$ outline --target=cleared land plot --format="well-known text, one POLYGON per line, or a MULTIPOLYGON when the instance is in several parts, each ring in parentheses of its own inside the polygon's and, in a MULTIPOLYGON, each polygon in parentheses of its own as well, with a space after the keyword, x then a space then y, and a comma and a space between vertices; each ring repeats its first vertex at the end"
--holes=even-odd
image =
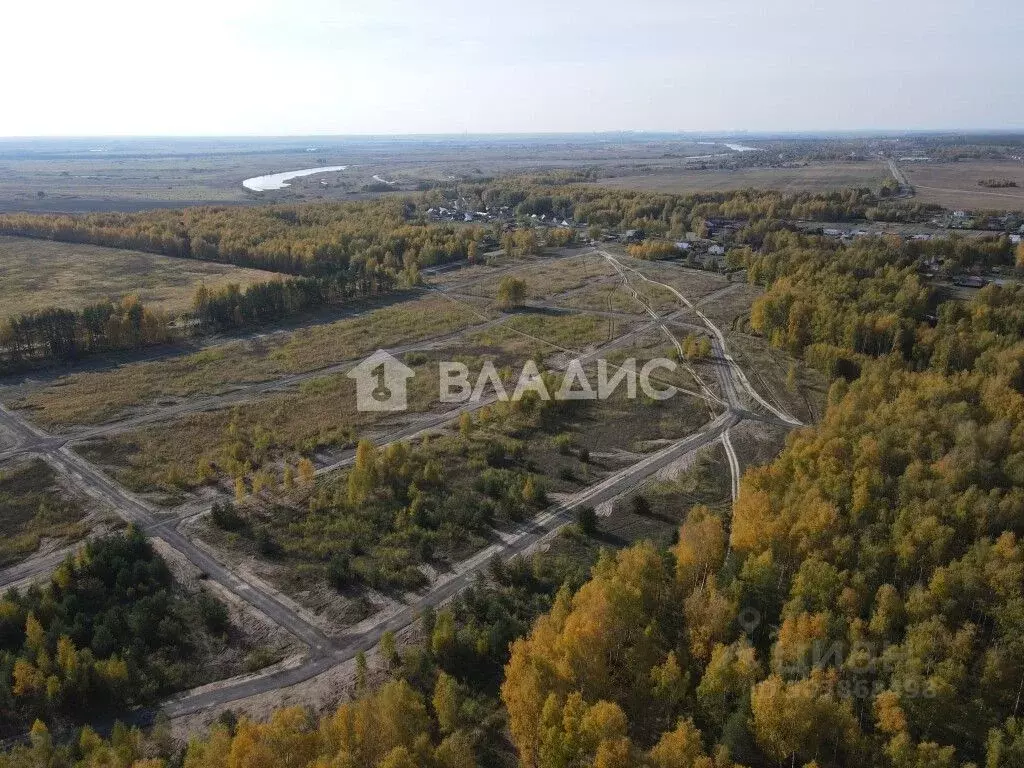
POLYGON ((55 548, 84 538, 89 529, 81 522, 88 513, 87 502, 61 485, 55 472, 44 460, 36 458, 27 461, 0 466, 0 529, 4 533, 0 538, 0 568, 10 566, 36 553, 45 541, 55 548))
MULTIPOLYGON (((652 279, 671 285, 692 301, 696 301, 715 293, 731 284, 727 277, 718 273, 684 267, 679 264, 654 261, 648 262, 633 260, 627 263, 652 279)), ((642 283, 637 288, 649 288, 642 283)), ((664 290, 653 285, 653 289, 664 290)))
POLYGON ((601 312, 613 312, 634 314, 638 316, 644 315, 647 311, 633 297, 623 290, 618 279, 611 279, 606 282, 600 283, 594 283, 581 289, 562 296, 556 296, 551 299, 552 303, 563 307, 601 312))
POLYGON ((902 163, 900 166, 915 189, 915 200, 927 203, 933 203, 951 209, 1024 210, 1024 164, 1016 162, 981 161, 975 162, 940 163, 902 163), (1003 179, 1016 182, 1018 187, 992 188, 980 186, 978 182, 992 179, 1003 179))
POLYGON ((561 350, 581 351, 596 344, 611 341, 624 333, 629 323, 622 320, 591 315, 566 315, 526 309, 501 325, 487 330, 467 335, 466 343, 490 346, 499 346, 507 353, 524 361, 530 359, 544 360, 561 350))
POLYGON ((795 360, 780 350, 771 348, 766 339, 744 333, 731 333, 726 337, 733 357, 745 372, 752 386, 769 402, 779 405, 805 423, 816 423, 824 411, 829 386, 829 382, 823 375, 795 360))
MULTIPOLYGON (((723 331, 733 327, 735 323, 749 313, 753 301, 764 292, 759 286, 746 283, 736 283, 727 291, 723 291, 719 296, 702 301, 698 307, 702 313, 723 331)), ((699 325, 703 323, 694 313, 684 308, 679 320, 699 325)))
POLYGON ((805 192, 818 192, 851 187, 879 187, 889 174, 887 165, 874 160, 845 163, 819 163, 791 168, 760 168, 729 170, 673 170, 669 172, 601 179, 599 186, 683 194, 707 191, 724 191, 748 188, 773 189, 788 193, 805 192))
POLYGON ((171 405, 187 398, 220 394, 235 387, 313 371, 349 360, 358 359, 380 347, 387 347, 451 333, 484 321, 471 308, 437 296, 428 296, 373 310, 359 316, 288 333, 213 346, 198 352, 165 360, 128 363, 110 371, 78 373, 61 378, 17 399, 12 405, 29 410, 31 418, 48 428, 102 423, 141 405, 171 405))
POLYGON ((127 295, 136 295, 149 307, 175 313, 188 310, 197 286, 204 284, 212 290, 233 282, 245 287, 251 284, 281 278, 275 273, 197 260, 173 258, 135 251, 24 238, 0 237, 0 284, 4 289, 2 315, 16 315, 52 307, 75 309, 107 299, 116 301, 127 295))
POLYGON ((526 359, 542 360, 559 350, 536 339, 554 340, 559 348, 571 343, 584 350, 608 339, 607 320, 583 316, 525 315, 508 320, 529 336, 501 327, 471 334, 457 344, 428 352, 409 352, 404 358, 417 374, 409 381, 409 414, 364 413, 356 408, 354 381, 342 373, 316 377, 287 392, 271 393, 235 407, 193 414, 177 420, 83 443, 79 448, 86 457, 109 468, 120 481, 137 492, 159 494, 155 500, 170 507, 185 501, 185 495, 205 484, 221 482, 229 493, 231 479, 242 476, 250 489, 256 483, 273 488, 283 481, 283 462, 295 464, 300 455, 315 455, 352 447, 362 437, 379 440, 417 415, 431 411, 444 412, 453 407, 439 402, 438 361, 462 361, 475 375, 486 361, 512 372, 510 392, 526 359))
POLYGON ((378 486, 365 494, 365 475, 353 482, 354 470, 345 470, 319 480, 316 487, 246 505, 226 529, 205 518, 198 532, 232 559, 247 562, 262 576, 334 622, 351 623, 375 612, 405 591, 418 589, 506 529, 536 513, 558 495, 575 493, 639 459, 641 453, 692 433, 708 417, 684 397, 660 403, 616 397, 606 401, 553 404, 496 404, 434 438, 378 452, 373 474, 378 486))
POLYGON ((502 279, 509 276, 524 280, 527 285, 527 298, 532 299, 542 299, 583 287, 595 279, 610 277, 615 274, 613 267, 603 258, 595 254, 581 254, 574 256, 551 261, 538 260, 516 269, 469 282, 453 281, 450 285, 451 290, 492 299, 496 298, 498 287, 502 279))

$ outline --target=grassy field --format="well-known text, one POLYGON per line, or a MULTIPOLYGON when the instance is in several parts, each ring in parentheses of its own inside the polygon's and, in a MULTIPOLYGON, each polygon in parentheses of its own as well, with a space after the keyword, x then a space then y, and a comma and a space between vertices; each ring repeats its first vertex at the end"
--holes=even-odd
POLYGON ((230 533, 204 522, 201 534, 234 558, 243 558, 293 596, 317 609, 323 606, 323 588, 335 555, 344 554, 348 578, 342 593, 350 599, 364 583, 383 591, 406 591, 428 583, 424 571, 444 569, 484 545, 494 531, 530 516, 558 495, 577 492, 636 459, 636 454, 688 434, 707 417, 684 396, 659 403, 616 396, 606 401, 565 403, 542 408, 520 403, 497 404, 474 415, 469 424, 408 445, 406 449, 389 448, 381 454, 390 461, 391 470, 377 469, 376 478, 393 477, 393 487, 359 503, 351 501, 350 469, 320 479, 315 486, 246 502, 242 521, 230 533), (538 495, 526 492, 528 479, 538 495))
POLYGON ((136 295, 148 306, 174 313, 189 309, 196 288, 201 284, 214 289, 233 282, 242 286, 279 278, 274 273, 209 262, 174 258, 133 251, 24 238, 0 237, 0 283, 3 287, 3 315, 15 315, 51 307, 74 309, 106 299, 118 300, 127 295, 136 295))
POLYGON ((888 175, 887 166, 879 161, 840 163, 815 163, 793 168, 758 168, 734 170, 715 170, 681 169, 643 175, 631 175, 600 180, 600 186, 684 194, 709 191, 726 191, 746 188, 775 189, 784 192, 818 192, 850 187, 879 187, 888 175))
POLYGON ((937 204, 952 209, 1024 210, 1024 164, 1007 161, 979 161, 951 163, 902 163, 901 167, 915 190, 915 201, 937 204), (1003 179, 1016 181, 1019 186, 1006 188, 989 188, 981 186, 977 182, 990 179, 1003 179))
POLYGON ((45 538, 59 544, 66 544, 84 537, 86 530, 80 523, 86 512, 83 502, 59 485, 54 471, 42 459, 33 459, 26 462, 8 465, 0 469, 0 528, 4 532, 0 539, 0 567, 7 567, 35 553, 45 538))
MULTIPOLYGON (((381 414, 360 412, 355 405, 355 382, 342 374, 315 378, 292 392, 271 395, 233 408, 192 414, 178 420, 103 439, 85 442, 78 448, 84 456, 108 468, 119 481, 136 492, 157 494, 156 502, 170 507, 185 501, 185 494, 207 483, 224 482, 224 490, 230 493, 234 476, 245 476, 250 490, 256 473, 264 471, 262 482, 271 480, 274 487, 283 479, 282 464, 287 460, 294 466, 301 454, 312 454, 323 449, 348 447, 382 421, 381 414)), ((413 367, 421 373, 410 383, 410 413, 421 413, 436 402, 438 390, 436 367, 422 364, 413 367)))
MULTIPOLYGON (((282 480, 283 462, 296 463, 299 457, 347 448, 363 437, 377 439, 402 418, 394 415, 359 412, 355 403, 355 382, 342 373, 310 379, 293 391, 265 395, 253 401, 230 408, 192 414, 177 420, 85 443, 80 447, 85 456, 109 468, 121 482, 138 492, 159 494, 158 502, 171 506, 182 502, 185 494, 209 482, 223 482, 230 493, 230 480, 241 475, 251 482, 260 471, 276 485, 282 480)), ((513 371, 509 391, 526 359, 543 359, 558 350, 503 327, 468 335, 456 344, 432 351, 408 353, 404 360, 417 371, 409 386, 409 410, 411 414, 450 409, 439 401, 438 360, 462 361, 475 373, 487 359, 498 368, 513 371)), ((508 321, 530 336, 556 341, 559 346, 575 345, 581 348, 605 341, 610 333, 605 319, 578 316, 525 315, 508 321)), ((624 331, 619 324, 610 332, 617 335, 624 331)))
MULTIPOLYGON (((103 423, 137 408, 156 404, 171 405, 189 398, 221 394, 239 386, 317 370, 344 361, 358 359, 380 347, 389 347, 458 331, 484 321, 482 317, 495 316, 486 297, 494 294, 501 276, 479 271, 467 274, 473 284, 457 291, 473 291, 481 296, 480 304, 430 294, 413 298, 354 317, 294 331, 213 346, 198 352, 160 360, 128 363, 111 370, 70 374, 43 385, 0 393, 8 403, 28 411, 32 419, 49 429, 103 423)), ((609 278, 612 267, 603 259, 592 254, 547 262, 540 260, 513 272, 526 279, 532 296, 543 298, 609 278)), ((620 327, 606 318, 584 318, 525 313, 511 321, 511 326, 572 350, 605 339, 620 327)), ((636 287, 658 309, 676 308, 679 302, 667 290, 642 282, 636 287)), ((722 282, 716 275, 705 280, 688 272, 673 276, 695 287, 694 280, 701 280, 700 291, 722 282)), ((640 306, 619 289, 626 302, 618 301, 615 309, 640 306)))
POLYGON ((561 293, 583 287, 596 278, 613 276, 615 272, 612 266, 602 257, 592 254, 582 254, 554 261, 540 260, 526 264, 520 268, 501 274, 475 279, 473 283, 462 289, 453 284, 453 290, 491 299, 496 297, 498 287, 502 279, 507 276, 523 279, 527 285, 527 298, 535 300, 545 299, 561 293))
POLYGON ((177 399, 217 394, 238 385, 268 380, 291 374, 313 371, 347 360, 355 360, 379 348, 453 332, 483 321, 471 309, 440 297, 428 296, 370 311, 363 315, 271 337, 227 343, 171 359, 130 363, 108 371, 80 373, 62 377, 14 402, 15 407, 29 409, 32 419, 49 428, 102 423, 134 407, 157 403, 167 404, 177 399))
POLYGON ((526 310, 500 326, 467 336, 466 342, 470 343, 501 347, 506 352, 524 359, 533 357, 542 360, 561 349, 580 351, 592 345, 609 341, 625 332, 627 324, 617 319, 609 319, 591 315, 566 315, 526 310))

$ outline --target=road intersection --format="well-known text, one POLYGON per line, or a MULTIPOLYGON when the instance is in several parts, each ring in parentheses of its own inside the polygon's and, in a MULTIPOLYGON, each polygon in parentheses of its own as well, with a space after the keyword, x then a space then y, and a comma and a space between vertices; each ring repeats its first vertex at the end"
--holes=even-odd
MULTIPOLYGON (((610 501, 631 490, 670 464, 720 439, 728 457, 733 499, 738 492, 740 467, 729 437, 730 429, 751 418, 793 427, 801 423, 760 396, 727 351, 725 336, 697 306, 671 285, 652 280, 637 268, 604 251, 594 251, 614 265, 625 288, 643 304, 630 279, 640 279, 669 289, 684 306, 663 316, 644 304, 651 320, 637 323, 617 338, 586 353, 577 353, 575 359, 586 363, 652 330, 660 330, 679 346, 670 329, 684 311, 695 312, 711 336, 714 366, 724 401, 693 373, 701 392, 691 392, 708 404, 711 419, 700 429, 648 455, 497 537, 495 542, 453 568, 426 591, 409 596, 404 608, 360 629, 331 636, 262 586, 249 580, 189 538, 178 518, 170 520, 73 450, 75 442, 158 420, 159 412, 107 424, 65 437, 48 435, 13 412, 0 405, 0 429, 12 436, 14 444, 0 453, 0 461, 20 456, 39 456, 93 498, 99 499, 130 523, 182 555, 201 572, 299 640, 305 647, 304 658, 294 666, 228 680, 171 698, 160 707, 170 717, 182 716, 308 680, 372 648, 386 631, 407 627, 427 607, 441 604, 469 585, 494 557, 508 558, 536 549, 575 519, 576 510, 610 501)), ((359 361, 349 361, 325 369, 243 387, 229 395, 206 398, 189 408, 174 405, 172 417, 191 410, 207 410, 291 386, 311 378, 348 370, 359 361)), ((384 443, 404 441, 439 428, 491 401, 470 402, 386 434, 384 443)), ((60 563, 51 556, 34 565, 0 574, 0 586, 45 573, 60 563)), ((478 325, 446 337, 407 344, 392 351, 399 355, 482 327, 478 325)), ((348 466, 354 458, 350 455, 317 471, 320 475, 348 466)), ((497 318, 482 318, 484 328, 505 321, 507 314, 497 318)))

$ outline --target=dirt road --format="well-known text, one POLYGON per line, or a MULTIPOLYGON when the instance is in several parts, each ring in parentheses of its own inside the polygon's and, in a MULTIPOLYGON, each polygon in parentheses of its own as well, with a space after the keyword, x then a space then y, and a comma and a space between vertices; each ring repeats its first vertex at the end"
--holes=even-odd
MULTIPOLYGON (((125 518, 183 555, 202 572, 305 643, 308 653, 298 666, 230 680, 170 699, 161 707, 170 717, 185 715, 307 680, 375 645, 385 631, 399 629, 413 622, 425 607, 441 604, 469 585, 494 557, 510 557, 532 550, 574 520, 574 512, 584 506, 595 506, 621 495, 680 458, 721 438, 729 456, 735 494, 739 470, 727 431, 751 416, 792 426, 800 422, 761 399, 727 351, 724 335, 694 304, 673 287, 653 280, 607 253, 597 252, 616 264, 629 291, 629 275, 670 289, 687 309, 695 312, 711 334, 717 373, 725 401, 705 387, 690 393, 721 412, 696 432, 686 436, 624 468, 499 537, 497 541, 443 574, 427 592, 411 596, 403 609, 359 630, 331 637, 265 589, 241 577, 180 531, 177 519, 163 519, 151 507, 73 451, 69 438, 49 436, 0 406, 0 430, 13 437, 14 443, 0 458, 31 452, 40 456, 92 496, 103 501, 125 518), (745 396, 754 408, 763 408, 768 414, 756 414, 747 409, 745 396)), ((647 307, 652 319, 637 324, 621 336, 586 353, 575 353, 575 358, 586 363, 654 329, 662 329, 671 337, 672 314, 663 317, 647 307)), ((404 440, 457 419, 460 414, 482 407, 485 402, 470 402, 446 412, 429 416, 387 436, 387 442, 404 440)), ((255 385, 223 397, 248 396, 288 386, 330 372, 342 372, 354 363, 346 362, 319 371, 255 385)), ((128 428, 167 415, 158 412, 84 431, 73 440, 128 428)), ((350 456, 319 471, 334 471, 352 462, 350 456)), ((201 407, 215 407, 225 401, 208 397, 201 407)), ((44 561, 35 572, 41 574, 52 562, 44 561)), ((484 318, 486 324, 495 324, 502 319, 484 318)), ((406 345, 409 351, 427 342, 406 345)), ((635 290, 629 292, 642 302, 635 290)))

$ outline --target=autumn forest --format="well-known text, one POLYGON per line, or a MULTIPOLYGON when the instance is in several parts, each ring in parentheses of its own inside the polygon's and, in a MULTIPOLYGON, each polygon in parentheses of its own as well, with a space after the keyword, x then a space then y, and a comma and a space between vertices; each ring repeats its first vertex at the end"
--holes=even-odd
MULTIPOLYGON (((81 711, 111 714, 151 706, 194 681, 189 659, 229 640, 225 611, 204 588, 188 596, 175 590, 165 562, 135 528, 90 543, 62 563, 49 582, 0 599, 0 722, 5 734, 28 732, 0 755, 0 768, 417 768, 584 768, 704 768, 761 767, 1007 768, 1024 765, 1024 293, 1016 280, 998 280, 966 296, 951 290, 940 270, 1015 275, 1024 251, 1003 232, 920 241, 883 234, 838 240, 803 222, 923 222, 936 209, 862 188, 820 195, 748 191, 681 195, 601 189, 570 173, 486 181, 367 201, 64 216, 0 215, 0 234, 115 247, 278 272, 270 282, 197 291, 190 311, 175 317, 130 297, 77 309, 58 308, 11 317, 0 326, 0 366, 18 371, 105 353, 166 345, 416 290, 432 266, 485 263, 488 252, 513 257, 641 230, 643 242, 622 251, 642 261, 680 260, 679 240, 705 241, 727 221, 728 254, 717 268, 757 295, 733 328, 828 382, 822 418, 791 432, 773 460, 745 468, 736 500, 726 510, 699 503, 680 509, 671 544, 642 540, 615 550, 594 536, 595 519, 580 516, 558 547, 492 563, 448 603, 421 611, 410 639, 387 632, 371 654, 359 654, 350 686, 327 713, 291 706, 259 721, 225 710, 208 730, 178 744, 161 718, 141 726, 89 727, 81 711), (499 221, 438 222, 430 213, 455 195, 465 211, 490 211, 499 221)), ((355 560, 385 534, 413 549, 438 528, 455 549, 461 537, 486 536, 491 512, 517 522, 542 510, 548 500, 527 471, 485 468, 463 484, 442 482, 440 464, 455 457, 472 468, 487 467, 489 449, 468 418, 450 442, 396 443, 379 452, 360 442, 345 482, 322 481, 290 527, 340 592, 358 582, 383 591, 421 589, 417 568, 372 569, 355 560), (321 533, 336 507, 356 517, 351 531, 321 533), (321 544, 331 537, 357 554, 323 558, 321 544)), ((558 418, 555 408, 527 405, 494 413, 509 420, 509 442, 558 418)), ((226 537, 260 546, 259 532, 230 504, 216 505, 212 521, 226 537)), ((500 298, 510 313, 525 301, 525 286, 506 282, 500 298)), ((314 484, 313 464, 306 459, 299 482, 314 484)))

